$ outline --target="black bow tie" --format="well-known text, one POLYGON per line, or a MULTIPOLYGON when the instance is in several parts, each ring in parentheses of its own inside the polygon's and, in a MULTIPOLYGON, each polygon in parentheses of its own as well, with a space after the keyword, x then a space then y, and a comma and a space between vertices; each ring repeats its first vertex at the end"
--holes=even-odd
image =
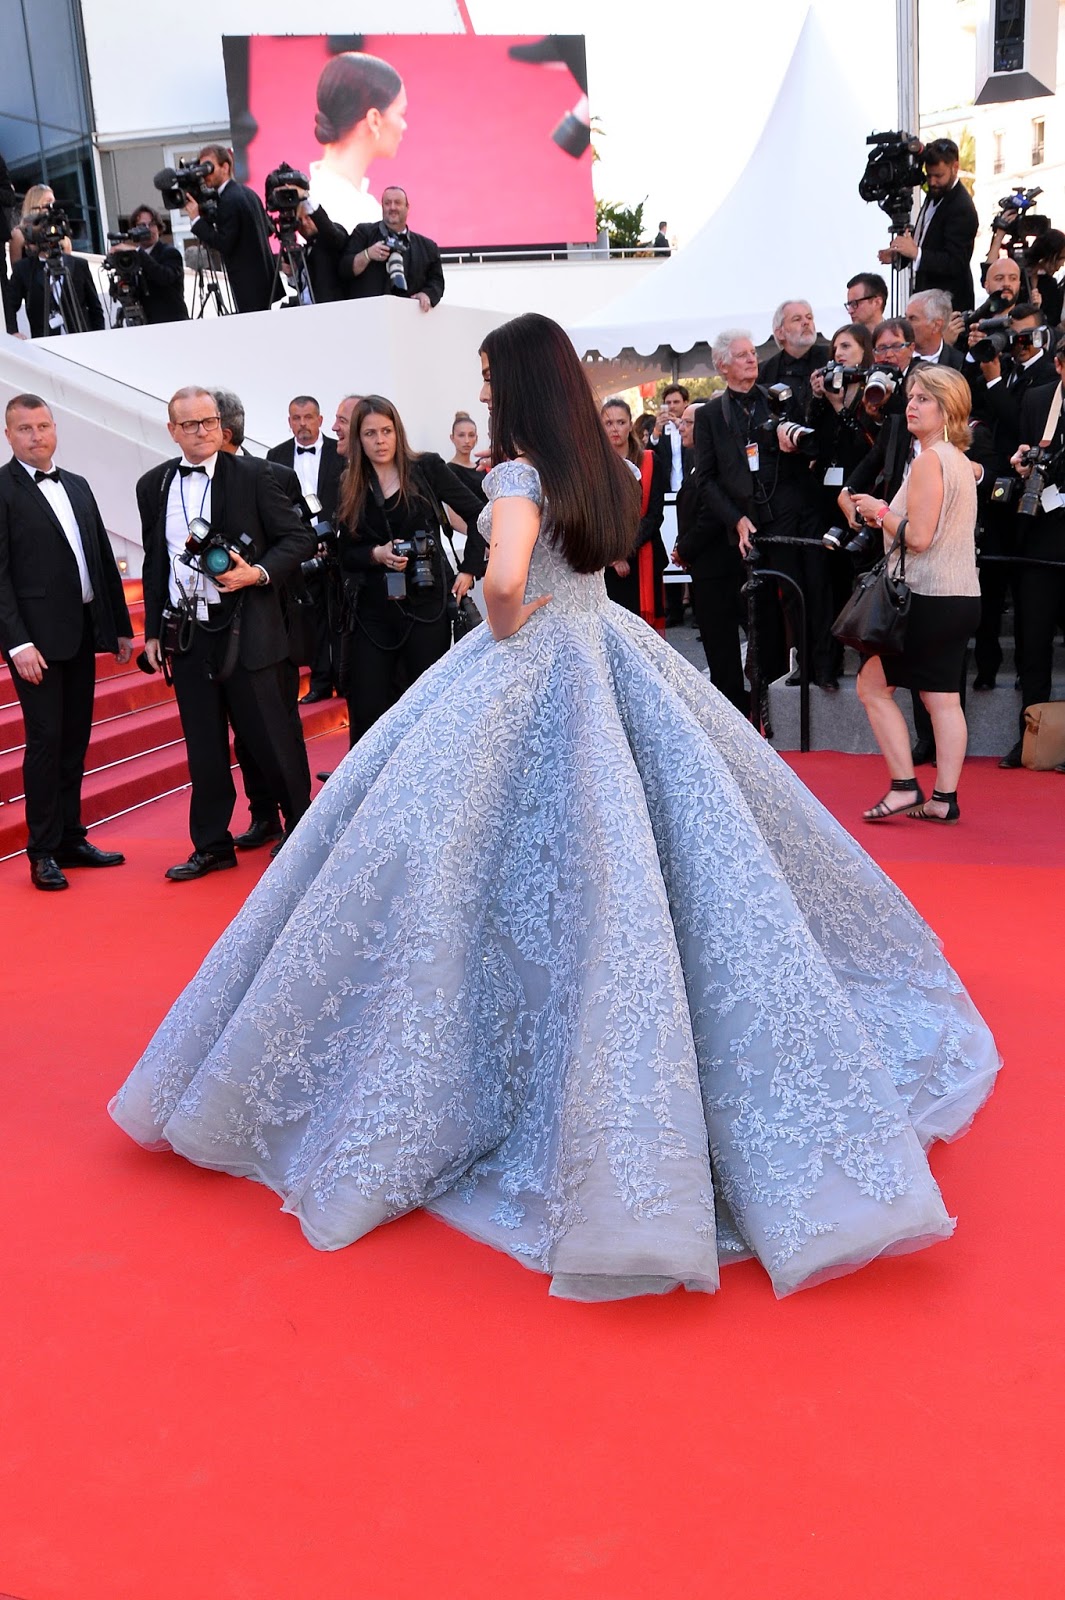
POLYGON ((60 483, 60 476, 57 468, 50 472, 45 472, 37 469, 34 474, 34 481, 38 483, 45 481, 60 483))
POLYGON ((206 468, 201 465, 193 465, 179 464, 178 471, 183 478, 192 474, 201 473, 206 474, 206 468))
POLYGON ((311 453, 311 454, 316 453, 316 446, 306 447, 301 447, 297 445, 296 450, 297 455, 299 455, 311 453))

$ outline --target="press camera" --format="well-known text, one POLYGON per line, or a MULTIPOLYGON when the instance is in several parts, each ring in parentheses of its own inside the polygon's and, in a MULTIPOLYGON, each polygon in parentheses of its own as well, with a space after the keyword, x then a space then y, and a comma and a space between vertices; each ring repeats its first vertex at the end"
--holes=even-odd
POLYGON ((417 594, 432 590, 436 586, 433 559, 439 548, 436 539, 427 532, 417 531, 407 539, 396 539, 392 541, 392 550, 394 554, 407 560, 409 566, 403 571, 390 570, 386 572, 386 591, 389 598, 398 600, 406 598, 409 590, 417 594))
POLYGON ((201 163, 179 161, 177 168, 164 168, 153 177, 153 185, 160 192, 164 205, 171 210, 181 210, 189 198, 196 201, 203 215, 210 216, 216 211, 218 202, 215 194, 203 181, 215 172, 215 164, 208 160, 201 163))
POLYGON ((212 580, 234 568, 236 556, 248 561, 254 552, 254 540, 244 532, 231 539, 215 529, 202 517, 193 517, 189 523, 184 558, 186 564, 212 580))

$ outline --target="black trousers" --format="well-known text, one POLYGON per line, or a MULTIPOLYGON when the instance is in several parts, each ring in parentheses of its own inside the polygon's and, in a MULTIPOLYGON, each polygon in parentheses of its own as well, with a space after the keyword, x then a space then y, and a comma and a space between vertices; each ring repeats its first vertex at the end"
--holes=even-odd
POLYGON ((1065 568, 1020 566, 1017 578, 1017 602, 1019 622, 1018 664, 1021 692, 1021 730, 1024 730, 1023 708, 1049 701, 1051 697, 1054 641, 1065 604, 1065 568))
POLYGON ((431 602, 422 602, 419 608, 427 614, 414 620, 402 602, 365 603, 361 601, 356 611, 353 630, 346 640, 344 671, 344 692, 348 702, 350 742, 352 746, 398 699, 403 690, 446 653, 451 643, 451 623, 445 612, 441 618, 436 615, 444 604, 442 596, 431 602))
MULTIPOLYGON (((1016 596, 1018 568, 1010 562, 1000 560, 982 561, 978 568, 981 594, 981 618, 975 637, 974 654, 978 676, 993 680, 1002 662, 1003 654, 1000 641, 1002 616, 1011 588, 1016 596)), ((981 555, 1002 556, 1015 555, 1017 548, 1016 512, 1012 507, 1003 508, 992 505, 985 511, 981 555)), ((1021 646, 1019 609, 1014 605, 1014 634, 1018 658, 1021 646)))
POLYGON ((816 682, 838 676, 843 653, 830 632, 835 616, 830 557, 820 542, 824 524, 819 501, 797 499, 774 503, 774 520, 765 530, 768 535, 800 538, 808 542, 808 547, 765 545, 764 564, 775 568, 795 580, 804 599, 806 628, 804 638, 797 596, 789 585, 781 585, 781 595, 790 643, 798 652, 800 661, 808 660, 809 677, 816 682))
POLYGON ((750 697, 744 682, 740 642, 740 623, 745 614, 741 591, 743 570, 732 575, 708 576, 691 575, 691 601, 695 625, 699 632, 712 682, 717 689, 746 715, 750 710, 750 697))
POLYGON ((306 749, 291 717, 291 689, 286 696, 280 663, 252 671, 238 662, 230 676, 220 684, 214 676, 224 656, 228 630, 214 635, 196 626, 188 652, 172 657, 173 680, 186 745, 192 788, 190 800, 190 834, 195 850, 228 855, 233 848, 230 826, 236 795, 230 764, 229 725, 259 769, 263 781, 280 807, 287 828, 292 828, 310 805, 310 790, 306 749))
POLYGON ((12 666, 12 676, 23 714, 26 742, 22 771, 28 836, 27 854, 31 860, 54 855, 84 840, 87 834, 80 817, 81 793, 85 759, 91 732, 95 687, 95 648, 91 606, 85 606, 81 643, 71 660, 49 662, 40 684, 30 684, 12 666))
MULTIPOLYGON (((252 822, 275 823, 284 805, 284 796, 276 792, 256 760, 243 736, 234 730, 234 750, 241 774, 252 822)), ((299 668, 287 660, 279 664, 277 669, 285 702, 302 757, 302 763, 306 771, 306 789, 310 793, 310 771, 299 708, 299 668)))
POLYGON ((305 578, 306 590, 313 604, 314 626, 313 653, 309 664, 311 671, 309 690, 326 696, 339 689, 341 648, 339 635, 331 625, 328 579, 322 573, 314 573, 305 578))

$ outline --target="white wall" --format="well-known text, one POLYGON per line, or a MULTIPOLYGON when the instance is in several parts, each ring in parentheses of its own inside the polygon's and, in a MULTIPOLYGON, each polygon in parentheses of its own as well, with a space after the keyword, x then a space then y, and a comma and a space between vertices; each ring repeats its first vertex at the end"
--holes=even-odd
POLYGON ((18 392, 38 392, 54 407, 59 435, 58 463, 89 478, 118 554, 127 558, 131 575, 140 571, 140 533, 134 494, 136 479, 154 463, 177 453, 166 429, 165 398, 190 382, 235 390, 246 404, 248 439, 254 454, 289 437, 286 418, 289 398, 303 391, 317 396, 329 425, 339 399, 348 392, 380 392, 397 403, 414 447, 450 455, 448 437, 455 409, 469 410, 487 442, 487 416, 477 399, 480 386, 479 343, 504 316, 444 305, 425 315, 413 302, 378 299, 290 312, 266 313, 29 342, 0 341, 0 406, 18 392))

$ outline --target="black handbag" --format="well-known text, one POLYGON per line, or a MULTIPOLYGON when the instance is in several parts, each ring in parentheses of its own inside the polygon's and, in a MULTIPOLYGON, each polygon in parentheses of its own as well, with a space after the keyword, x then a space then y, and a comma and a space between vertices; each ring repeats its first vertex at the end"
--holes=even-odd
POLYGON ((904 651, 912 593, 905 579, 905 533, 906 521, 904 517, 892 546, 881 561, 860 577, 851 596, 832 625, 831 634, 842 644, 853 648, 865 656, 898 656, 904 651), (899 555, 894 571, 890 571, 890 562, 897 548, 899 555))
POLYGON ((483 615, 468 593, 459 601, 451 594, 448 599, 448 615, 451 621, 453 642, 457 643, 484 621, 483 615))

